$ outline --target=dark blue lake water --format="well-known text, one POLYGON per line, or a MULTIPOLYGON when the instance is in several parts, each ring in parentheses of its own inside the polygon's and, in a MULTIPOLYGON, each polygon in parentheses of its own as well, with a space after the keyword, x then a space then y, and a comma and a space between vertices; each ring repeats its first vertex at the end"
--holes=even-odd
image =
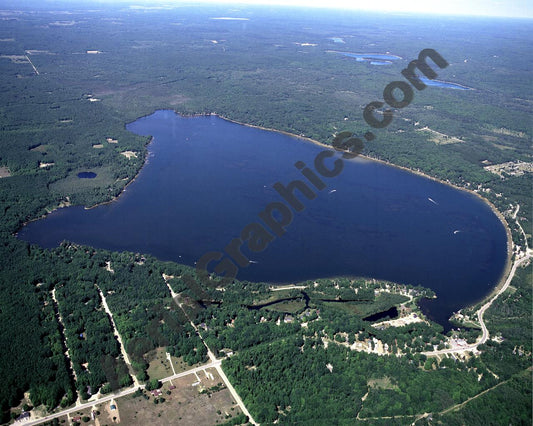
MULTIPOLYGON (((257 281, 292 282, 313 278, 345 275, 370 277, 429 287, 437 291, 438 299, 424 304, 424 311, 443 325, 453 311, 477 301, 489 293, 501 276, 506 260, 506 233, 501 223, 485 203, 470 194, 402 170, 362 158, 343 160, 343 170, 335 177, 324 177, 316 172, 327 187, 320 191, 313 187, 293 164, 301 160, 313 170, 315 157, 326 148, 290 136, 239 125, 214 116, 183 118, 170 111, 159 111, 126 126, 133 132, 155 137, 149 148, 149 158, 138 177, 115 202, 89 210, 79 207, 59 209, 44 219, 30 223, 20 231, 19 238, 50 248, 65 240, 118 251, 127 250, 155 255, 159 258, 193 265, 207 251, 220 251, 250 223, 261 222, 257 216, 271 202, 287 202, 272 188, 275 181, 285 185, 296 179, 304 181, 317 196, 311 201, 295 191, 305 208, 302 212, 296 213, 284 236, 278 237, 261 253, 251 253, 245 246, 241 251, 255 263, 240 269, 237 278, 257 281)), ((330 169, 341 154, 337 152, 323 162, 330 169)))

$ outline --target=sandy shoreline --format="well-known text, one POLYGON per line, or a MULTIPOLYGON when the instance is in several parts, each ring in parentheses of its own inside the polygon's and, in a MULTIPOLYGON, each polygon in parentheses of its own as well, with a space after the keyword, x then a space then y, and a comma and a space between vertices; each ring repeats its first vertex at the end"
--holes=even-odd
MULTIPOLYGON (((506 230, 507 238, 507 256, 505 269, 498 283, 488 295, 473 305, 466 306, 462 309, 467 309, 478 305, 490 299, 504 284, 511 270, 512 265, 511 258, 513 246, 511 232, 506 220, 501 212, 488 200, 478 193, 466 188, 456 186, 451 183, 426 174, 417 170, 413 170, 406 167, 394 164, 387 161, 378 159, 363 155, 359 155, 363 158, 397 168, 424 178, 429 179, 449 186, 457 190, 462 190, 474 195, 487 204, 491 210, 500 220, 506 230)), ((289 132, 241 122, 226 117, 217 113, 185 114, 172 110, 182 117, 216 116, 229 122, 266 131, 274 132, 306 141, 329 150, 335 150, 332 146, 307 137, 294 134, 289 132)), ((117 200, 120 196, 139 176, 142 170, 147 163, 149 158, 149 153, 147 149, 143 164, 139 169, 136 175, 123 187, 119 193, 111 199, 85 208, 87 210, 111 203, 117 200)), ((47 215, 42 216, 25 222, 19 230, 27 224, 35 220, 39 220, 47 215)), ((150 140, 145 146, 147 147, 153 142, 154 138, 152 136, 150 140)), ((136 119, 147 117, 153 114, 152 112, 136 119)), ((50 212, 57 210, 59 206, 54 209, 50 212)), ((19 233, 16 231, 15 236, 19 233)))
MULTIPOLYGON (((489 300, 495 295, 504 284, 512 268, 512 251, 513 245, 511 232, 508 224, 502 213, 487 199, 473 190, 457 186, 451 183, 416 170, 410 169, 404 166, 394 164, 387 161, 360 154, 359 156, 368 160, 377 162, 412 173, 424 178, 432 180, 451 187, 457 190, 464 191, 475 196, 488 205, 492 212, 497 216, 504 227, 507 237, 507 255, 505 268, 497 284, 490 293, 481 300, 474 304, 466 306, 462 309, 465 309, 476 306, 489 300)), ((267 131, 275 132, 299 139, 304 140, 327 149, 335 149, 331 146, 310 138, 294 134, 284 131, 240 122, 226 117, 217 113, 212 113, 189 115, 184 115, 177 113, 185 117, 204 116, 213 115, 230 122, 249 127, 267 131)))

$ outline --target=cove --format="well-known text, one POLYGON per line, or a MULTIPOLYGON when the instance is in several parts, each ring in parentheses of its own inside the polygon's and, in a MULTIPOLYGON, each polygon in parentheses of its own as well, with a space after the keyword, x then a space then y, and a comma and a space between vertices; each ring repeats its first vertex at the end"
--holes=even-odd
MULTIPOLYGON (((276 239, 261 253, 242 252, 254 262, 239 272, 238 279, 279 283, 290 283, 309 279, 338 276, 363 276, 428 287, 437 293, 438 298, 423 304, 423 310, 431 318, 448 328, 447 318, 454 312, 485 297, 500 280, 507 258, 507 236, 503 225, 487 204, 474 195, 406 171, 364 158, 344 159, 344 169, 337 177, 323 180, 327 187, 321 191, 315 190, 317 197, 310 201, 296 192, 306 208, 296 214, 285 235, 276 239)), ((300 160, 312 168, 314 157, 326 148, 292 136, 237 124, 215 116, 182 117, 171 111, 158 111, 127 125, 128 129, 136 134, 153 136, 146 164, 137 177, 114 202, 88 210, 78 206, 56 210, 43 219, 30 223, 19 231, 18 238, 47 247, 54 247, 64 240, 111 250, 149 253, 161 259, 192 265, 208 251, 223 251, 229 241, 238 235, 244 226, 259 219, 257 215, 268 203, 285 201, 272 187, 275 182, 288 183, 296 179, 305 180, 294 164, 300 160)))

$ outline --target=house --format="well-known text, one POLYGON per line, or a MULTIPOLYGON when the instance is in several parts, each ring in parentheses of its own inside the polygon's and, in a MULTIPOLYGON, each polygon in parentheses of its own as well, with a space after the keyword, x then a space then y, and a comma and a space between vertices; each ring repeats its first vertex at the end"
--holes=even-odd
POLYGON ((233 354, 233 350, 232 350, 228 348, 224 348, 219 351, 219 352, 224 354, 228 357, 231 357, 233 354))
POLYGON ((30 412, 26 412, 28 411, 24 412, 18 417, 17 417, 16 421, 22 421, 30 418, 30 412))
POLYGON ((117 408, 115 404, 111 404, 110 407, 111 410, 116 410, 116 408, 117 408))
POLYGON ((170 387, 169 385, 169 390, 173 390, 176 389, 176 386, 172 385, 170 387))

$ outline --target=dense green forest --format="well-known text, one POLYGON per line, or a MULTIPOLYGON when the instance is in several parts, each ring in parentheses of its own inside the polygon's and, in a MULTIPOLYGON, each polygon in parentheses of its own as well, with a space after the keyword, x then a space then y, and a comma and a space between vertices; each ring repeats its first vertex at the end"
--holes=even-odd
MULTIPOLYGON (((518 219, 532 247, 531 174, 498 176, 483 167, 510 161, 532 162, 531 86, 530 20, 439 18, 325 12, 318 16, 306 10, 251 8, 233 11, 223 7, 152 10, 64 3, 7 2, 3 2, 0 30, 0 177, 0 300, 0 340, 4 349, 0 359, 0 406, 4 422, 28 391, 33 405, 43 404, 49 409, 69 405, 95 391, 108 392, 148 377, 145 353, 162 346, 191 365, 206 359, 206 350, 188 320, 200 326, 207 344, 218 351, 230 349, 236 352, 223 366, 256 420, 268 423, 280 418, 290 423, 318 424, 333 416, 341 424, 379 416, 411 416, 430 411, 441 424, 526 423, 531 421, 531 269, 520 269, 510 288, 487 312, 489 330, 502 339, 485 343, 481 355, 464 361, 427 359, 419 352, 443 344, 445 338, 439 325, 422 322, 399 328, 377 329, 362 318, 406 302, 399 294, 377 296, 365 281, 323 281, 305 296, 297 289, 278 294, 290 300, 256 308, 273 300, 267 284, 236 282, 223 292, 202 287, 191 268, 132 253, 115 253, 66 243, 50 251, 19 241, 15 235, 22 225, 64 205, 92 205, 113 199, 136 175, 143 165, 149 138, 127 132, 124 125, 157 109, 171 108, 183 114, 217 113, 233 120, 289 132, 331 144, 336 133, 347 130, 361 136, 367 129, 362 110, 369 102, 382 99, 386 84, 401 78, 401 70, 425 48, 434 48, 451 64, 438 72, 439 78, 476 89, 465 91, 431 88, 417 92, 410 107, 395 111, 392 125, 376 131, 376 140, 367 143, 363 153, 472 189, 493 203, 508 220, 515 244, 525 247, 524 236, 509 215, 519 203, 518 219), (387 51, 402 57, 400 63, 379 67, 335 54, 333 50, 357 52, 387 51), (402 356, 370 354, 348 350, 347 346, 374 338, 402 356), (129 372, 103 306, 104 296, 134 368, 129 372), (485 390, 490 391, 452 412, 443 411, 485 390), (162 274, 184 302, 182 310, 174 302, 162 274), (96 179, 77 179, 81 171, 97 172, 96 179), (240 16, 247 21, 215 20, 218 16, 240 16)), ((415 417, 398 417, 384 422, 411 423, 415 417)))
MULTIPOLYGON (((488 341, 481 355, 462 362, 453 357, 429 358, 419 353, 409 353, 401 357, 376 355, 350 350, 345 345, 348 338, 351 345, 355 340, 351 334, 355 331, 358 339, 372 336, 402 347, 401 338, 411 335, 410 330, 374 329, 355 315, 344 315, 320 305, 320 316, 300 315, 295 322, 275 324, 281 314, 275 312, 242 310, 235 306, 233 312, 226 307, 222 314, 205 311, 201 317, 209 327, 205 334, 212 344, 238 349, 238 353, 223 361, 225 369, 257 421, 269 424, 278 419, 287 424, 301 423, 322 424, 334 417, 337 424, 349 424, 354 419, 378 421, 382 417, 390 417, 384 424, 410 424, 415 420, 428 423, 428 418, 421 418, 423 413, 434 413, 433 419, 439 424, 463 424, 502 423, 527 424, 531 410, 531 282, 533 267, 519 270, 512 289, 488 311, 488 319, 492 332, 499 336, 500 342, 488 341), (464 405, 459 405, 484 391, 488 392, 464 405), (456 410, 446 411, 457 404, 456 410)), ((425 331, 419 327, 413 335, 429 341, 439 335, 436 329, 425 331)))

